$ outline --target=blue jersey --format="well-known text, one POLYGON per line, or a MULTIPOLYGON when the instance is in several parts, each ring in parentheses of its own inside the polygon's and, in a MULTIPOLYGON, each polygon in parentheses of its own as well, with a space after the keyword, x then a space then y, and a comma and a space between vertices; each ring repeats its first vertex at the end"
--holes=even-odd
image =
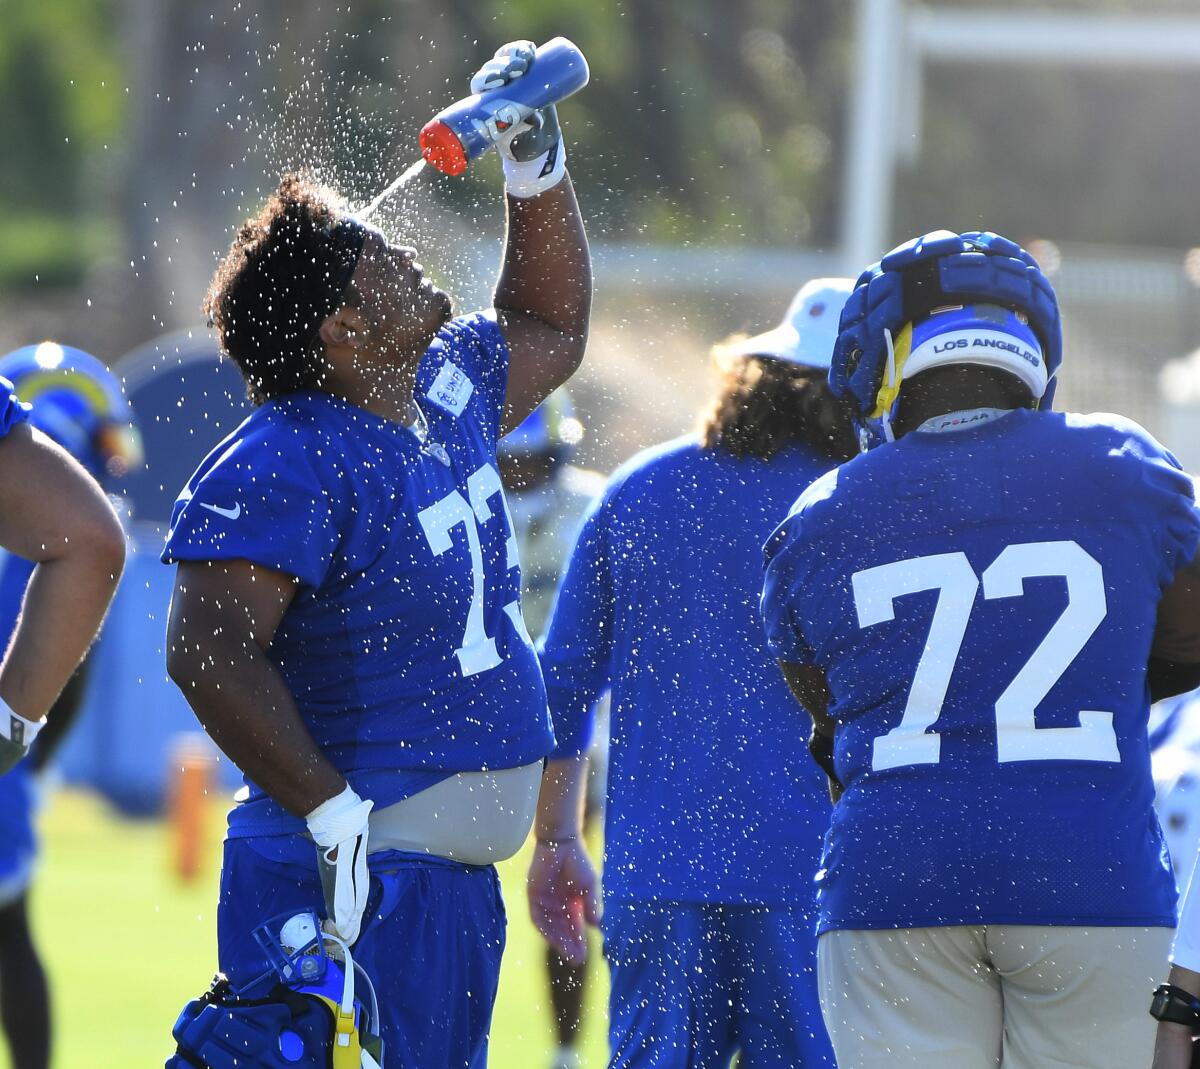
POLYGON ((801 718, 769 654, 755 610, 761 543, 799 491, 833 462, 797 446, 769 460, 745 459, 685 439, 644 452, 616 473, 585 519, 553 609, 542 657, 560 756, 583 752, 588 742, 591 706, 609 688, 612 700, 604 879, 607 898, 811 905, 813 878, 830 805, 822 776, 807 756, 801 718))
MULTIPOLYGON (((33 823, 33 793, 28 760, 24 760, 0 779, 0 900, 11 901, 10 894, 23 889, 31 874, 36 847, 33 823)), ((12 555, 0 553, 0 648, 7 648, 18 618, 26 586, 35 567, 34 563, 12 555)), ((12 382, 0 375, 0 440, 16 426, 30 420, 30 406, 17 399, 12 382)))
POLYGON ((1147 738, 1148 700, 1146 669, 1161 593, 1200 544, 1200 525, 1190 480, 1171 456, 1140 427, 1122 418, 1018 410, 972 428, 948 433, 915 432, 856 459, 809 488, 768 544, 763 614, 771 645, 782 660, 823 667, 831 690, 837 772, 846 790, 833 812, 820 876, 820 930, 976 924, 1173 925, 1175 888, 1155 815, 1147 738))
MULTIPOLYGON (((269 649, 314 740, 359 793, 384 807, 459 771, 516 767, 544 757, 553 743, 541 673, 520 613, 516 544, 494 458, 507 376, 508 349, 494 320, 478 315, 453 320, 443 328, 418 365, 415 394, 428 430, 403 426, 321 392, 297 393, 263 405, 205 459, 176 503, 163 560, 245 559, 296 577, 296 592, 269 649)), ((303 830, 303 824, 252 786, 250 800, 231 814, 230 835, 281 834, 303 830)))

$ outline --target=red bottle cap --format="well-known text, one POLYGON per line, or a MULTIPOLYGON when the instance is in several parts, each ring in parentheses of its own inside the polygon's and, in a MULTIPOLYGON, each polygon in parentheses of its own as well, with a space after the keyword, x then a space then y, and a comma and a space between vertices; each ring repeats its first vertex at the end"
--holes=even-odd
POLYGON ((427 163, 448 175, 459 175, 467 169, 468 161, 462 145, 452 129, 442 121, 435 119, 427 123, 420 132, 419 141, 422 154, 427 163))

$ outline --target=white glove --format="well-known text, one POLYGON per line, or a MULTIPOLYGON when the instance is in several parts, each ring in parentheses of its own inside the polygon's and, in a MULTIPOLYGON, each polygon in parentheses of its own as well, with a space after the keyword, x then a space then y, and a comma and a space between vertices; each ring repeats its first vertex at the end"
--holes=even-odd
POLYGON ((8 771, 25 756, 37 735, 45 724, 45 720, 30 721, 15 712, 0 698, 0 775, 8 771))
POLYGON ((353 945, 359 937, 369 892, 369 875, 367 861, 368 818, 374 802, 361 799, 348 784, 343 792, 321 804, 306 817, 309 832, 316 845, 319 871, 326 904, 326 927, 349 945, 353 945))
MULTIPOLYGON (((511 195, 522 199, 534 196, 557 185, 565 173, 565 152, 556 110, 553 105, 535 110, 511 101, 503 103, 487 124, 501 158, 507 190, 511 195)), ((481 93, 500 88, 525 75, 535 60, 535 45, 529 41, 516 41, 502 46, 491 60, 484 64, 470 80, 471 93, 481 93)))

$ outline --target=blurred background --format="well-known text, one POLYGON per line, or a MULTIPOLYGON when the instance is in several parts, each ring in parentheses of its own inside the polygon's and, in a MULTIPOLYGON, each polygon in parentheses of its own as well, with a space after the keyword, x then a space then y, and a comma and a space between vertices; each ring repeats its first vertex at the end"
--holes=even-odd
MULTIPOLYGON (((56 795, 44 815, 45 855, 33 900, 55 990, 59 1067, 160 1065, 177 1009, 205 986, 213 967, 213 899, 221 824, 235 779, 195 737, 192 716, 161 670, 170 572, 156 562, 171 502, 200 457, 246 414, 239 376, 218 357, 198 309, 210 275, 235 226, 289 168, 307 167, 362 205, 417 157, 416 132, 434 113, 464 94, 471 72, 505 40, 567 35, 588 55, 592 84, 561 108, 572 173, 588 220, 597 266, 596 314, 588 361, 570 388, 585 431, 579 460, 604 473, 643 446, 690 430, 712 389, 709 347, 731 333, 771 327, 806 277, 856 272, 900 240, 933 228, 997 230, 1026 244, 1053 278, 1063 304, 1067 347, 1058 406, 1124 412, 1146 425, 1200 471, 1200 363, 1187 358, 1200 344, 1200 236, 1193 185, 1200 168, 1200 25, 1193 0, 1007 0, 1002 4, 891 0, 392 0, 0 0, 0 352, 50 338, 95 352, 123 379, 142 426, 148 464, 121 484, 134 552, 96 658, 85 709, 61 762, 69 790, 56 795)), ((390 234, 411 243, 464 310, 485 305, 499 255, 503 218, 498 164, 486 158, 457 180, 426 170, 380 211, 390 234)), ((524 918, 521 858, 504 870, 512 930, 493 1043, 494 1066, 539 1066, 550 1041, 539 953, 524 918)), ((591 1015, 586 1051, 603 1064, 603 1015, 591 1015)))

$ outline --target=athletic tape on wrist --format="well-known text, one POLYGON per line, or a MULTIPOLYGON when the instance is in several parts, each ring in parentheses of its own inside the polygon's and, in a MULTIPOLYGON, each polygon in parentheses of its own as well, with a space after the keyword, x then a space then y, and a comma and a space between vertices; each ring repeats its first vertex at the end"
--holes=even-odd
POLYGON ((526 199, 547 191, 557 185, 565 175, 565 146, 561 137, 544 153, 533 160, 521 162, 502 154, 502 165, 507 192, 518 199, 526 199))
POLYGON ((2 698, 0 698, 0 737, 24 748, 29 749, 37 735, 45 725, 45 721, 31 721, 14 712, 2 698))
POLYGON ((305 817, 309 832, 315 843, 324 849, 331 849, 339 843, 361 834, 366 830, 368 817, 374 803, 369 800, 364 801, 348 784, 344 791, 316 807, 305 817))

